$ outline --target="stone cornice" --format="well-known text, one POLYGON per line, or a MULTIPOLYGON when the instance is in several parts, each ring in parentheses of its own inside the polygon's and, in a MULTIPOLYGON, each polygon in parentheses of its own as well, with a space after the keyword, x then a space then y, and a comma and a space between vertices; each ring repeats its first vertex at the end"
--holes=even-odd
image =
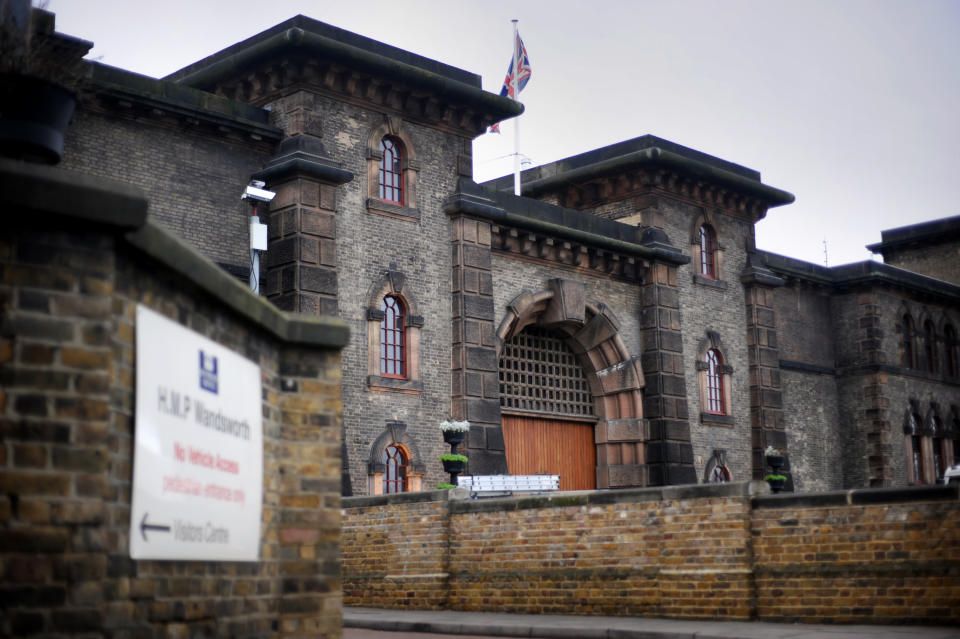
POLYGON ((881 242, 865 246, 871 252, 883 254, 885 258, 901 251, 928 246, 936 246, 960 240, 960 215, 912 225, 881 231, 881 242))
MULTIPOLYGON (((582 182, 566 184, 559 194, 559 200, 562 206, 578 209, 590 209, 629 198, 658 195, 708 208, 729 216, 742 218, 755 222, 765 217, 769 204, 764 199, 688 176, 680 171, 657 168, 638 168, 631 170, 624 167, 624 173, 607 175, 582 182)), ((642 203, 638 203, 638 208, 642 208, 642 203)))
POLYGON ((780 255, 763 251, 758 251, 766 266, 778 276, 792 280, 797 280, 829 287, 837 291, 880 285, 891 286, 939 298, 955 304, 960 300, 960 286, 879 262, 867 261, 832 267, 825 267, 780 255))
POLYGON ((331 184, 339 185, 351 181, 354 177, 353 173, 344 169, 336 162, 328 157, 322 143, 312 136, 301 134, 286 138, 281 143, 277 155, 269 160, 261 171, 256 173, 251 177, 270 183, 293 175, 310 176, 331 184))
POLYGON ((567 209, 527 198, 484 190, 470 180, 462 179, 459 191, 445 202, 444 209, 448 215, 465 214, 491 221, 491 244, 493 249, 524 259, 549 262, 580 270, 587 270, 597 275, 640 281, 651 261, 687 264, 691 259, 675 248, 663 243, 660 235, 641 232, 635 227, 596 217, 589 213, 567 209))
POLYGON ((214 92, 245 103, 262 105, 297 88, 309 88, 366 104, 370 106, 473 135, 479 134, 490 124, 523 113, 522 104, 481 89, 476 76, 300 16, 287 22, 170 76, 177 83, 214 92))
POLYGON ((569 241, 558 241, 549 235, 538 233, 524 232, 514 228, 491 225, 491 242, 493 250, 521 259, 560 265, 595 276, 607 277, 637 282, 641 282, 649 264, 648 260, 635 256, 569 241))
POLYGON ((155 120, 161 122, 203 130, 221 138, 226 134, 233 134, 239 140, 278 142, 282 137, 282 130, 269 123, 269 113, 263 109, 234 101, 202 91, 151 78, 99 63, 90 63, 92 67, 89 85, 90 90, 104 108, 115 114, 155 120))
MULTIPOLYGON (((643 137, 632 140, 524 172, 522 194, 537 197, 548 192, 558 193, 560 205, 571 208, 585 209, 636 196, 659 194, 755 221, 763 218, 768 208, 794 202, 794 195, 762 183, 756 172, 652 136, 643 137)), ((506 188, 503 179, 488 183, 495 188, 506 188)))

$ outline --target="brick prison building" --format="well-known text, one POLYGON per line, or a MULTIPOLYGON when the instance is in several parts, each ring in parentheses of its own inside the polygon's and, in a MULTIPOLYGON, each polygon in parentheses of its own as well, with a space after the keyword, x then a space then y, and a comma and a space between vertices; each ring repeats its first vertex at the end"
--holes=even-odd
POLYGON ((889 231, 873 249, 885 259, 828 268, 765 252, 755 244, 755 224, 794 196, 763 182, 759 172, 652 136, 639 137, 522 172, 522 196, 514 196, 510 178, 478 184, 472 180, 471 142, 491 124, 520 114, 521 105, 483 90, 479 76, 299 15, 159 80, 90 61, 60 165, 69 171, 130 183, 149 194, 149 215, 232 275, 249 278, 248 204, 239 199, 250 180, 261 180, 277 197, 259 212, 269 227, 269 246, 260 263, 261 293, 281 310, 339 317, 351 330, 342 358, 342 492, 348 496, 429 489, 446 478, 437 457, 446 450, 438 425, 446 419, 470 420, 466 449, 470 474, 559 474, 563 489, 620 488, 763 478, 768 445, 784 451, 789 488, 800 491, 933 483, 960 455, 960 216, 889 231))

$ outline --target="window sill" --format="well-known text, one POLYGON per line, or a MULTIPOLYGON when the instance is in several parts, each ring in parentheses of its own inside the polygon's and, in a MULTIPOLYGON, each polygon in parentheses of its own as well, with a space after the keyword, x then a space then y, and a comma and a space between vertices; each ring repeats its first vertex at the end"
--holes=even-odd
POLYGON ((733 416, 701 412, 700 417, 700 422, 706 425, 728 427, 732 427, 734 424, 734 420, 733 416))
POLYGON ((693 274, 693 280, 694 284, 701 285, 711 288, 714 288, 720 290, 726 290, 728 286, 725 281, 706 277, 698 274, 693 274))
POLYGON ((371 391, 388 391, 412 394, 420 394, 423 390, 423 385, 421 381, 383 377, 375 375, 369 375, 367 378, 367 384, 371 391))
POLYGON ((368 198, 366 202, 367 212, 412 222, 420 222, 420 211, 416 208, 392 204, 373 198, 368 198))

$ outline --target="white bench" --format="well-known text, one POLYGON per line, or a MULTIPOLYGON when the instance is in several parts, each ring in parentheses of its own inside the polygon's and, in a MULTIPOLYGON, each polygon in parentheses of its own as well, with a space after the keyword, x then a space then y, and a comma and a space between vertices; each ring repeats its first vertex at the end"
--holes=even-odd
POLYGON ((559 475, 494 475, 464 476, 460 475, 458 479, 458 487, 471 490, 471 497, 508 495, 516 493, 535 493, 555 491, 559 489, 559 475))

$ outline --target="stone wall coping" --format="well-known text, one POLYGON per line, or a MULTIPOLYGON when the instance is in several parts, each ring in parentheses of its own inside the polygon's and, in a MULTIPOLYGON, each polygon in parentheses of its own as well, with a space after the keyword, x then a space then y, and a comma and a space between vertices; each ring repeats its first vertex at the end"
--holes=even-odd
POLYGON ((753 501, 753 509, 767 509, 807 507, 815 508, 820 507, 881 504, 911 502, 960 501, 960 485, 928 485, 920 486, 885 488, 867 488, 817 493, 786 493, 754 496, 753 501))
POLYGON ((728 497, 737 498, 769 493, 769 486, 763 481, 751 481, 720 484, 700 484, 609 490, 553 492, 544 494, 478 499, 470 499, 470 491, 463 489, 456 489, 364 497, 342 498, 342 509, 412 503, 448 501, 452 513, 506 511, 626 503, 728 497))
POLYGON ((394 494, 350 497, 342 497, 341 502, 341 509, 349 509, 373 507, 402 504, 462 501, 470 498, 469 490, 459 488, 452 489, 401 493, 394 494))
MULTIPOLYGON (((49 216, 50 226, 67 221, 86 223, 113 228, 130 245, 186 279, 242 317, 260 326, 284 342, 331 348, 342 348, 348 342, 349 330, 345 323, 336 318, 303 316, 280 311, 265 299, 255 295, 244 285, 217 266, 209 259, 148 217, 148 200, 144 193, 131 185, 45 166, 0 158, 0 201, 12 206, 27 209, 36 215, 30 221, 49 216)), ((5 222, 17 222, 8 217, 5 222)))
POLYGON ((960 485, 919 486, 891 488, 868 488, 818 493, 791 493, 771 494, 768 484, 762 480, 721 484, 703 484, 610 490, 555 492, 544 494, 478 499, 470 499, 470 491, 459 488, 444 490, 342 498, 341 508, 348 509, 431 502, 448 502, 451 513, 512 511, 533 509, 715 498, 749 498, 753 509, 785 509, 801 507, 823 507, 915 502, 960 501, 960 485))

